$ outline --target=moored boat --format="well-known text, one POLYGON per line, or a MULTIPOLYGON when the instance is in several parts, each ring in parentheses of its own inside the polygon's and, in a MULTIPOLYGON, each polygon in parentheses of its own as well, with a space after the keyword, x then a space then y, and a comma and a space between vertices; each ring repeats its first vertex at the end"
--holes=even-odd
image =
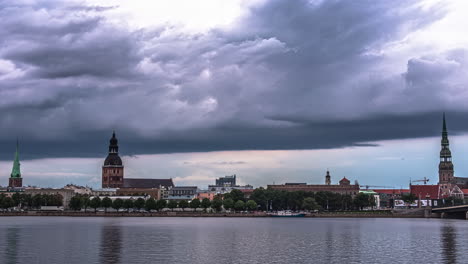
POLYGON ((268 214, 271 216, 274 217, 304 217, 305 215, 305 213, 294 213, 290 211, 279 211, 277 212, 268 214))

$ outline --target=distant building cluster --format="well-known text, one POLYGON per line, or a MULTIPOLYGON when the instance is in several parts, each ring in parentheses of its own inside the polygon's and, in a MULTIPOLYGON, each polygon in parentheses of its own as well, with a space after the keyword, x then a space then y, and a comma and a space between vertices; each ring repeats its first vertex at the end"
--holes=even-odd
POLYGON ((268 185, 267 189, 268 188, 275 189, 273 190, 293 191, 316 192, 325 191, 354 196, 358 194, 360 190, 360 185, 356 183, 352 185, 349 180, 344 176, 339 182, 339 184, 331 184, 331 176, 328 170, 325 177, 325 184, 317 184, 295 183, 286 183, 282 185, 268 185))
MULTIPOLYGON (((238 189, 248 198, 254 190, 253 185, 238 185, 236 174, 217 178, 214 185, 208 185, 206 189, 201 189, 197 186, 176 186, 171 178, 125 178, 124 165, 119 155, 118 141, 114 131, 109 142, 108 154, 102 166, 101 189, 96 189, 70 184, 58 189, 50 188, 24 187, 20 168, 19 147, 17 142, 12 169, 7 188, 0 188, 0 193, 9 196, 19 192, 34 195, 60 195, 63 199, 63 204, 66 208, 70 200, 74 195, 103 196, 117 196, 132 199, 132 197, 144 197, 149 198, 180 201, 184 200, 189 201, 197 198, 201 200, 205 198, 212 200, 218 195, 222 195, 238 189)), ((350 180, 344 177, 336 184, 332 184, 332 177, 327 169, 324 184, 290 183, 267 185, 267 189, 290 192, 294 191, 313 192, 330 192, 353 197, 361 193, 373 195, 377 202, 377 208, 399 206, 403 195, 412 194, 417 197, 420 206, 423 201, 436 205, 437 200, 450 198, 461 199, 468 195, 468 178, 454 177, 454 168, 450 149, 446 122, 444 113, 443 121, 439 169, 439 183, 434 185, 426 185, 428 179, 412 181, 425 183, 420 185, 414 185, 411 181, 408 189, 381 188, 387 186, 360 186, 356 180, 352 185, 350 180), (369 189, 369 187, 380 187, 375 189, 369 189)))

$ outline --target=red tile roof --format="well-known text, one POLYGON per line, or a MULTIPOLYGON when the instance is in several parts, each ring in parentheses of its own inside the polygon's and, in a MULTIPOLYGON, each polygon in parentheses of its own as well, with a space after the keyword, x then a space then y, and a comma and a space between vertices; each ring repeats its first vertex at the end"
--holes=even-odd
POLYGON ((425 199, 427 194, 429 194, 431 200, 432 199, 439 199, 439 185, 411 185, 410 188, 412 194, 416 195, 417 198, 425 199))
POLYGON ((468 189, 461 189, 462 192, 466 195, 468 195, 468 189))
POLYGON ((372 189, 373 191, 377 193, 388 194, 397 194, 408 193, 411 191, 408 189, 372 189))

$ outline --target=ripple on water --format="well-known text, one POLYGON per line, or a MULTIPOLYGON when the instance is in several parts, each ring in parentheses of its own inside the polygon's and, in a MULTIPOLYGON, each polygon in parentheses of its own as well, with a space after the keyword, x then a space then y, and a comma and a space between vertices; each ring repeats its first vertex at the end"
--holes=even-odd
POLYGON ((392 219, 274 218, 78 218, 56 217, 1 217, 0 222, 0 263, 205 263, 375 263, 463 263, 463 257, 468 248, 468 227, 465 221, 455 220, 423 219, 392 219))

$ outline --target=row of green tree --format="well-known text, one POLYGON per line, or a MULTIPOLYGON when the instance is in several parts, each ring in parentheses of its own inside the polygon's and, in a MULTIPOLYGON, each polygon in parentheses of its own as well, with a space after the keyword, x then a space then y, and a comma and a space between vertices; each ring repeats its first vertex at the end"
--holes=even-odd
POLYGON ((34 195, 22 193, 15 193, 10 197, 4 194, 0 194, 0 207, 3 209, 7 209, 15 207, 29 209, 39 208, 42 206, 63 206, 63 199, 62 195, 58 194, 38 194, 34 195))
MULTIPOLYGON (((354 196, 325 191, 314 192, 294 191, 291 192, 261 188, 256 188, 249 198, 254 201, 259 205, 259 209, 267 211, 290 210, 327 210, 331 211, 352 210, 362 210, 363 208, 375 206, 375 200, 373 196, 364 193, 360 193, 354 196)), ((234 194, 229 194, 237 199, 243 199, 239 194, 239 190, 233 190, 234 194)))
POLYGON ((131 199, 125 199, 118 198, 112 199, 106 196, 105 198, 95 197, 91 198, 87 196, 76 195, 70 200, 69 207, 73 210, 79 211, 78 210, 91 208, 95 211, 99 208, 103 208, 106 213, 108 208, 112 208, 116 210, 125 209, 129 211, 133 209, 139 210, 144 209, 148 211, 154 210, 159 211, 166 208, 173 210, 179 208, 184 211, 189 208, 195 210, 199 208, 203 208, 205 212, 210 208, 218 212, 223 210, 221 209, 229 210, 242 211, 246 210, 250 211, 254 211, 258 209, 257 203, 253 200, 249 200, 245 202, 242 200, 236 200, 229 198, 222 199, 222 196, 217 196, 211 202, 207 197, 202 200, 196 199, 190 201, 180 200, 182 201, 168 200, 170 201, 162 200, 156 200, 152 198, 147 199, 139 198, 135 200, 131 199))
POLYGON ((140 198, 133 200, 129 199, 125 200, 118 198, 112 199, 108 197, 100 198, 99 197, 91 198, 87 196, 76 196, 72 198, 69 205, 71 209, 78 210, 91 208, 95 209, 103 207, 106 212, 108 208, 118 209, 156 210, 158 211, 167 208, 173 210, 177 208, 184 210, 190 208, 192 209, 203 208, 205 211, 210 208, 216 211, 227 210, 244 211, 242 210, 254 211, 258 210, 265 211, 292 210, 296 211, 301 210, 327 210, 331 211, 346 210, 362 210, 363 208, 376 206, 374 196, 361 193, 354 196, 330 192, 304 192, 302 191, 290 192, 258 188, 253 191, 248 200, 240 190, 233 190, 229 193, 217 196, 211 201, 206 198, 202 200, 196 199, 191 201, 157 200, 151 198, 147 200, 140 198))

